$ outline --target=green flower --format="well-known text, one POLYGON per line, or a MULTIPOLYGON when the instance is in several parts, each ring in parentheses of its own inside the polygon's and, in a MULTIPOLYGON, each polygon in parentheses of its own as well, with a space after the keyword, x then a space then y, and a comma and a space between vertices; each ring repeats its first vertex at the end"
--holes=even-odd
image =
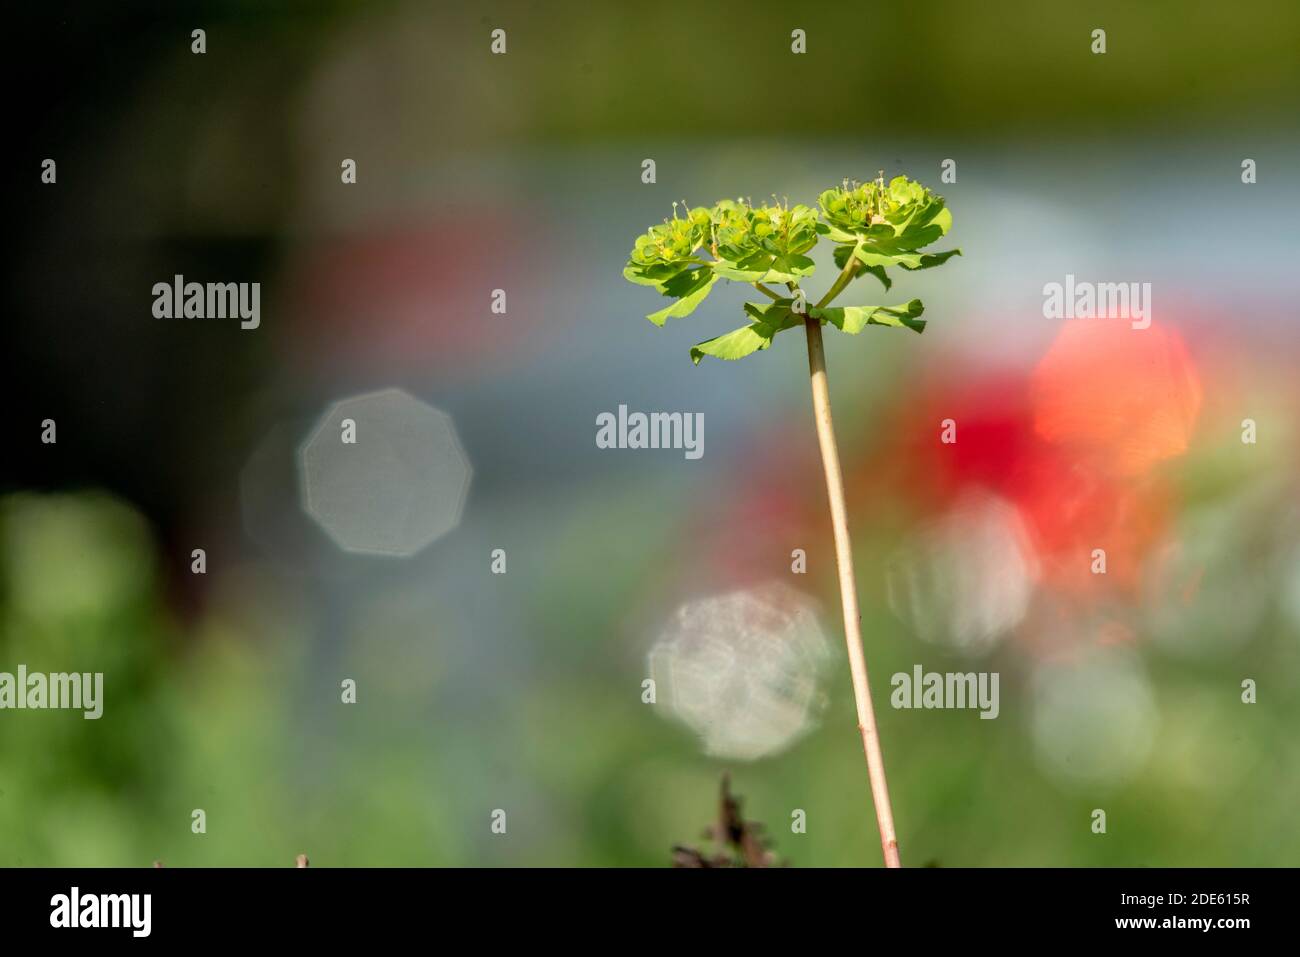
POLYGON ((798 205, 789 209, 779 206, 763 207, 754 211, 752 218, 754 225, 754 232, 762 248, 779 256, 800 254, 812 248, 817 241, 816 227, 818 219, 816 211, 806 206, 798 205))
POLYGON ((939 239, 951 228, 952 220, 943 198, 922 185, 899 175, 886 186, 882 179, 862 184, 849 184, 824 191, 818 199, 824 221, 818 230, 843 247, 834 256, 841 268, 851 255, 868 267, 881 268, 896 265, 911 270, 937 265, 957 254, 957 250, 936 254, 922 254, 917 251, 939 239))
POLYGON ((819 205, 826 223, 844 233, 853 234, 864 232, 874 223, 885 221, 879 212, 881 190, 875 181, 850 188, 846 185, 825 190, 819 197, 819 205))
POLYGON ((937 266, 960 251, 932 254, 917 251, 945 234, 952 223, 942 197, 901 175, 891 182, 851 183, 821 193, 819 208, 775 203, 756 207, 743 199, 723 200, 708 208, 673 203, 673 217, 638 237, 623 272, 628 281, 652 287, 671 303, 645 317, 656 325, 693 314, 721 279, 755 285, 769 301, 744 305, 749 325, 697 345, 691 355, 696 362, 706 355, 733 360, 767 348, 777 333, 804 326, 808 317, 852 335, 871 325, 899 326, 919 332, 925 327, 919 299, 893 306, 863 305, 829 307, 829 303, 856 278, 870 273, 888 289, 892 282, 885 267, 896 266, 911 270, 937 266), (815 307, 800 284, 816 270, 808 254, 823 234, 837 245, 832 254, 840 274, 815 307))
POLYGON ((715 270, 721 277, 743 282, 793 282, 814 272, 812 260, 803 255, 817 243, 817 212, 801 204, 791 208, 778 205, 753 207, 741 201, 724 200, 714 206, 712 213, 714 243, 712 248, 719 260, 715 270))
POLYGON ((652 286, 663 295, 675 300, 674 304, 647 316, 650 321, 662 326, 666 319, 688 315, 707 295, 717 280, 708 261, 696 254, 711 242, 713 227, 711 210, 701 207, 688 210, 684 218, 678 215, 678 204, 674 203, 673 218, 651 228, 636 240, 624 270, 624 277, 637 284, 652 286))
POLYGON ((629 258, 629 265, 643 267, 685 265, 691 260, 695 252, 705 245, 709 238, 710 212, 701 207, 689 211, 686 218, 678 218, 674 203, 674 218, 651 228, 644 234, 637 238, 629 258))
POLYGON ((753 209, 742 201, 722 200, 711 209, 712 250, 718 258, 733 263, 741 261, 757 251, 752 226, 753 209))

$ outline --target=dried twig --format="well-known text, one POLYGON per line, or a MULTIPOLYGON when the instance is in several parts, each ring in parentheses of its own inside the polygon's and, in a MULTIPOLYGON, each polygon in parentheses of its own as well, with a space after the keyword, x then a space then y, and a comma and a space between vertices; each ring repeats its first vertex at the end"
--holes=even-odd
POLYGON ((762 836, 763 827, 760 823, 745 820, 742 813, 740 799, 731 794, 729 774, 724 773, 720 787, 718 818, 704 833, 704 838, 720 846, 716 853, 708 855, 696 849, 676 844, 672 849, 672 866, 678 868, 770 867, 776 865, 776 859, 762 836))

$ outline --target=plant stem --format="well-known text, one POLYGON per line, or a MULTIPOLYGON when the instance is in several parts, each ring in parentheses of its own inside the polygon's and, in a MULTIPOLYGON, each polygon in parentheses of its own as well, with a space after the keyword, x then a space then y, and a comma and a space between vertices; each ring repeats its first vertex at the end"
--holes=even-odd
POLYGON ((814 308, 824 308, 852 281, 857 271, 859 263, 855 255, 851 254, 841 272, 831 287, 814 308))
MULTIPOLYGON (((820 320, 805 317, 813 406, 831 513, 848 654, 859 728, 867 763, 870 785, 886 867, 901 867, 901 863, 890 802, 883 758, 872 704, 862 643, 858 603, 842 476, 833 426, 820 320)), ((818 306, 822 307, 850 281, 855 267, 851 258, 835 285, 818 306)))

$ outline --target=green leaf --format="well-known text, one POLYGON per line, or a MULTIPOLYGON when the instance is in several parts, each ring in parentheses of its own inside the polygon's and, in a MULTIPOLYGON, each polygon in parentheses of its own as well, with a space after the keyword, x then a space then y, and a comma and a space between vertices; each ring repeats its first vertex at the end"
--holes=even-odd
POLYGON ((900 251, 887 253, 877 252, 864 245, 855 249, 854 254, 865 266, 898 266, 910 270, 929 268, 940 265, 953 256, 960 254, 960 250, 952 250, 936 254, 924 254, 917 252, 900 251))
POLYGON ((892 287, 892 279, 888 276, 884 267, 879 265, 873 266, 862 264, 862 271, 869 273, 877 278, 882 284, 886 291, 892 287))
POLYGON ((628 262, 623 271, 623 276, 631 282, 643 285, 652 286, 662 291, 663 283, 688 269, 690 263, 660 264, 647 265, 628 262))
POLYGON ((742 261, 736 262, 721 260, 712 268, 721 277, 744 283, 750 283, 762 281, 767 276, 773 256, 763 253, 752 254, 742 261))
POLYGON ((744 303, 744 309, 746 313, 756 320, 778 328, 786 328, 793 324, 792 320, 793 314, 791 308, 794 300, 788 297, 768 302, 757 303, 749 302, 744 303))
MULTIPOLYGON (((862 263, 859 275, 864 272, 869 273, 877 278, 887 291, 892 285, 892 280, 887 274, 884 267, 879 265, 869 266, 862 263)), ((854 250, 852 246, 844 245, 837 245, 833 251, 833 255, 836 266, 842 270, 849 259, 853 256, 854 250)))
POLYGON ((769 268, 769 272, 763 281, 782 283, 795 281, 800 278, 810 276, 815 272, 815 263, 808 257, 800 254, 788 253, 774 258, 769 268))
POLYGON ((953 249, 942 253, 930 254, 925 254, 921 255, 919 265, 913 265, 900 263, 904 269, 911 271, 922 269, 931 268, 942 264, 955 255, 961 255, 961 249, 953 249))
POLYGON ((756 320, 746 326, 697 344, 690 352, 692 362, 697 365, 705 355, 728 360, 737 360, 758 351, 769 348, 775 335, 781 331, 802 324, 802 318, 792 312, 790 306, 793 300, 784 299, 767 303, 744 303, 745 312, 756 320))
POLYGON ((709 267, 702 267, 674 277, 663 285, 664 294, 676 297, 677 301, 672 305, 645 317, 658 326, 663 326, 668 318, 678 318, 687 316, 706 298, 719 277, 709 267))
POLYGON ((920 299, 914 299, 905 304, 896 306, 860 306, 830 307, 821 309, 811 308, 808 314, 813 318, 829 322, 845 333, 856 335, 869 324, 875 324, 909 328, 919 333, 924 330, 927 321, 917 318, 925 311, 920 299))
POLYGON ((908 211, 908 215, 897 220, 890 218, 894 234, 891 241, 895 247, 909 251, 914 251, 938 240, 951 228, 952 222, 951 214, 944 205, 942 198, 934 197, 930 202, 920 204, 908 211))
POLYGON ((738 263, 721 261, 713 268, 719 276, 744 283, 763 282, 783 283, 792 282, 804 277, 814 275, 815 263, 807 256, 792 253, 775 256, 765 252, 759 252, 738 263))
POLYGON ((778 330, 761 322, 755 322, 718 337, 701 342, 690 350, 692 362, 697 365, 706 354, 725 360, 736 360, 770 347, 773 338, 778 330))
POLYGON ((704 266, 689 271, 685 271, 674 276, 663 283, 663 294, 675 298, 683 298, 693 294, 703 287, 710 285, 712 274, 711 267, 704 266))
POLYGON ((859 237, 856 233, 848 231, 830 223, 820 222, 817 226, 817 232, 837 243, 855 243, 859 237))

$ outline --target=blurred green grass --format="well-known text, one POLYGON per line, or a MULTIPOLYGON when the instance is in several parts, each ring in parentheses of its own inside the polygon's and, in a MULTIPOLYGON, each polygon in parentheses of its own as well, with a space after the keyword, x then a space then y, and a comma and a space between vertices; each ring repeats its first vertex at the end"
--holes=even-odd
MULTIPOLYGON (((539 657, 528 679, 456 726, 421 720, 426 703, 464 679, 452 672, 384 687, 373 675, 404 669, 400 654, 372 662, 355 707, 337 704, 337 681, 317 679, 310 664, 309 625, 286 582, 257 566, 219 577, 215 597, 184 626, 167 611, 147 524, 133 510, 101 494, 9 496, 0 507, 4 568, 0 629, 0 662, 50 670, 105 670, 105 717, 94 723, 73 712, 10 712, 0 715, 0 863, 7 865, 288 865, 304 850, 316 865, 664 865, 673 842, 695 843, 713 815, 720 771, 729 766, 750 818, 766 823, 778 854, 796 865, 874 865, 878 855, 843 661, 829 674, 831 706, 818 729, 786 753, 749 765, 702 758, 691 736, 638 701, 640 664, 634 657, 592 653, 585 639, 619 634, 627 607, 620 595, 662 557, 653 542, 638 542, 595 574, 582 556, 600 543, 590 526, 600 507, 571 515, 579 547, 557 547, 553 578, 527 597, 533 612, 568 630, 574 641, 539 657), (582 596, 554 587, 561 580, 612 598, 564 618, 582 596), (488 813, 501 805, 511 814, 508 840, 488 834, 488 813), (208 834, 190 834, 190 810, 206 810, 208 834), (794 808, 807 812, 807 834, 789 833, 794 808)), ((1161 715, 1157 745, 1136 779, 1095 796, 1059 786, 1037 766, 1027 739, 1020 665, 1013 651, 998 652, 986 666, 1003 672, 1002 717, 987 724, 970 712, 879 710, 906 862, 920 865, 1289 865, 1300 851, 1292 819, 1298 774, 1295 648, 1276 640, 1286 626, 1272 617, 1225 675, 1223 664, 1146 656, 1161 715), (1269 707, 1243 707, 1236 696, 1237 674, 1258 676, 1269 707), (1109 835, 1091 835, 1086 822, 1096 805, 1108 809, 1109 835)), ((918 650, 867 586, 863 614, 879 698, 892 672, 961 661, 918 650)), ((858 527, 860 578, 876 582, 886 542, 858 527)))

